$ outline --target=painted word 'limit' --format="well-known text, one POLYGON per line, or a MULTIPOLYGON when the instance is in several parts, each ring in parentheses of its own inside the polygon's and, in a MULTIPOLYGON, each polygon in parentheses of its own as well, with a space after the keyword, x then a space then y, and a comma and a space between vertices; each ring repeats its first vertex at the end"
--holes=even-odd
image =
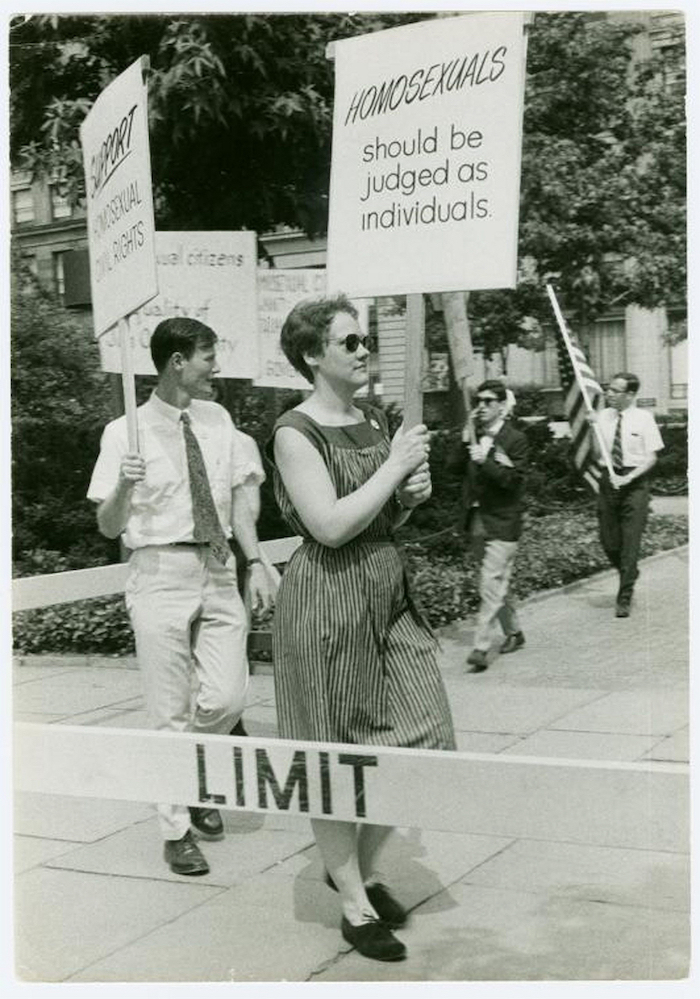
POLYGON ((227 794, 210 790, 208 783, 206 753, 204 744, 196 743, 199 800, 201 804, 243 809, 254 807, 258 809, 289 811, 295 791, 298 791, 298 812, 310 812, 310 773, 317 767, 321 810, 324 815, 333 815, 333 789, 332 772, 338 777, 339 773, 353 774, 355 816, 361 818, 367 815, 366 789, 364 768, 378 766, 378 757, 364 754, 346 753, 334 754, 335 760, 328 751, 311 752, 295 750, 283 785, 279 779, 266 748, 254 748, 255 774, 254 788, 255 804, 246 799, 251 790, 244 769, 243 749, 239 746, 232 747, 232 791, 227 794), (331 764, 335 763, 348 770, 338 771, 331 764))

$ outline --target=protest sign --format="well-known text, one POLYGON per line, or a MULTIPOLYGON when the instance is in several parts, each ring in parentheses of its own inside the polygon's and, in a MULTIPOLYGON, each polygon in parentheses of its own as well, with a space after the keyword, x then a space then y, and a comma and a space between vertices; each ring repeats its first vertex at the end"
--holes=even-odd
POLYGON ((257 386, 308 390, 312 387, 288 362, 280 346, 280 332, 285 319, 296 303, 302 299, 320 297, 326 293, 326 274, 324 269, 279 269, 271 268, 258 270, 258 325, 259 347, 259 376, 254 380, 257 386))
MULTIPOLYGON (((287 316, 297 303, 305 299, 322 297, 326 292, 326 273, 324 269, 272 269, 258 270, 258 322, 260 373, 254 382, 255 386, 309 390, 312 386, 288 362, 281 348, 280 339, 281 328, 287 316)), ((358 323, 366 333, 368 326, 368 303, 356 300, 353 304, 358 311, 358 323)))
POLYGON ((143 62, 140 58, 100 93, 80 128, 86 184, 87 224, 94 328, 97 336, 155 295, 158 289, 156 271, 147 106, 147 90, 143 80, 143 62))
POLYGON ((481 13, 431 20, 335 42, 333 52, 336 72, 328 246, 328 286, 358 297, 515 286, 525 45, 522 13, 481 13))
MULTIPOLYGON (((131 315, 130 325, 133 342, 133 361, 135 374, 155 374, 149 348, 150 338, 157 324, 164 318, 180 316, 196 319, 211 327, 217 335, 217 356, 221 377, 252 378, 258 374, 256 283, 257 255, 255 234, 249 231, 233 232, 156 232, 155 240, 159 294, 131 315)), ((118 331, 113 327, 99 339, 102 370, 113 372, 121 371, 118 331)))

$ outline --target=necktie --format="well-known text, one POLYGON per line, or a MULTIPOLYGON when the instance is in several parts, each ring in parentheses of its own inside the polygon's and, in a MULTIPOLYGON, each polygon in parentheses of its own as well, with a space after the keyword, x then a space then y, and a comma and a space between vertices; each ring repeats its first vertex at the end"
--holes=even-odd
POLYGON ((218 561, 225 565, 231 556, 231 550, 220 523, 212 495, 203 456, 197 439, 191 427, 191 421, 188 413, 183 412, 181 416, 187 460, 194 521, 194 540, 200 542, 208 542, 212 553, 218 561))
POLYGON ((623 457, 621 437, 621 429, 622 413, 619 411, 616 425, 612 448, 612 464, 614 469, 619 469, 623 467, 623 457))

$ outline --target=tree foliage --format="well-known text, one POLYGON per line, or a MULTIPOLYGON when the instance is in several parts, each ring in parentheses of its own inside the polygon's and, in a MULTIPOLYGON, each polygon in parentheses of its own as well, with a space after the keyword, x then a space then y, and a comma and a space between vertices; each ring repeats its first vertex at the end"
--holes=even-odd
POLYGON ((93 558, 110 549, 96 538, 94 507, 85 497, 102 429, 110 417, 107 377, 99 371, 98 351, 89 334, 61 306, 57 299, 38 284, 18 258, 13 261, 11 292, 12 326, 11 350, 12 490, 13 549, 29 563, 21 568, 31 572, 33 560, 41 570, 48 552, 70 554, 74 563, 81 564, 88 548, 93 558))
MULTIPOLYGON (((332 64, 325 56, 328 41, 424 18, 425 14, 304 14, 36 16, 15 21, 11 33, 11 151, 14 164, 65 169, 68 188, 78 197, 83 179, 77 127, 100 90, 142 53, 150 58, 149 102, 156 217, 159 228, 252 229, 261 232, 285 223, 313 234, 326 231, 333 90, 332 64)), ((562 11, 536 14, 529 33, 522 162, 518 287, 513 291, 479 292, 470 297, 473 332, 488 354, 505 352, 510 341, 536 345, 540 320, 551 318, 544 283, 553 277, 564 304, 579 325, 613 306, 634 303, 647 307, 685 301, 685 179, 684 51, 681 37, 664 58, 635 62, 633 43, 639 24, 562 11)))
POLYGON ((578 324, 585 324, 613 305, 637 304, 649 308, 686 301, 686 270, 684 58, 682 39, 664 56, 641 62, 633 62, 633 43, 639 24, 593 19, 582 13, 537 14, 529 36, 523 136, 519 242, 520 272, 516 290, 473 294, 470 305, 474 331, 489 354, 501 352, 509 342, 536 343, 538 322, 552 316, 543 288, 547 278, 553 279, 564 303, 578 324))
POLYGON ((149 57, 149 124, 157 226, 164 229, 251 229, 262 232, 287 223, 311 234, 326 231, 333 90, 333 64, 325 55, 329 41, 418 19, 420 15, 384 14, 304 14, 48 16, 18 19, 11 32, 11 151, 15 163, 25 162, 36 168, 66 170, 66 182, 74 198, 82 194, 82 173, 77 126, 102 88, 142 54, 149 57))

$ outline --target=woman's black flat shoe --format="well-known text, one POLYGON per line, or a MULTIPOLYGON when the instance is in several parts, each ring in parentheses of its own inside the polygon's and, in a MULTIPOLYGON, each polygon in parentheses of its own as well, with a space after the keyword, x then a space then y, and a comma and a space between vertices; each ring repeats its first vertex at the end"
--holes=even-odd
MULTIPOLYGON (((366 886, 367 897, 379 917, 388 927, 393 929, 402 927, 407 922, 408 913, 393 897, 383 884, 377 882, 366 886)), ((326 872, 325 882, 332 890, 337 891, 336 885, 328 872, 326 872)))
POLYGON ((388 926, 380 920, 373 920, 354 927, 344 916, 341 922, 341 931, 343 938, 355 948, 359 953, 368 958, 383 961, 397 961, 406 957, 406 947, 393 934, 388 926))
POLYGON ((389 928, 400 928, 407 922, 408 913, 393 897, 384 885, 378 882, 366 886, 367 897, 380 918, 389 928))

